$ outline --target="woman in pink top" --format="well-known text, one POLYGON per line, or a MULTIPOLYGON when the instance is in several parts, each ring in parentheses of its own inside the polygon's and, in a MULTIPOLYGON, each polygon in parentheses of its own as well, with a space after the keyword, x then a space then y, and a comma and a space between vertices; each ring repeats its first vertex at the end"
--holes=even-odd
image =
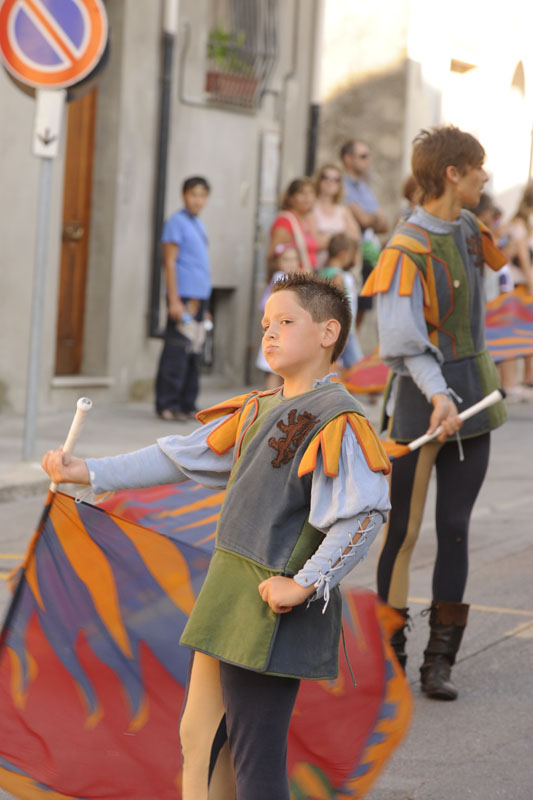
POLYGON ((314 182, 316 197, 313 212, 315 225, 317 230, 320 247, 317 262, 320 268, 326 265, 327 259, 327 248, 331 237, 339 233, 343 233, 358 243, 361 237, 361 228, 350 211, 343 203, 343 191, 342 174, 339 168, 332 164, 326 164, 317 172, 314 182))
POLYGON ((295 243, 298 251, 301 269, 308 271, 316 268, 316 257, 319 246, 313 212, 313 207, 315 200, 315 192, 313 183, 309 177, 294 179, 287 187, 280 203, 280 212, 272 224, 267 257, 270 265, 276 247, 280 244, 295 243))

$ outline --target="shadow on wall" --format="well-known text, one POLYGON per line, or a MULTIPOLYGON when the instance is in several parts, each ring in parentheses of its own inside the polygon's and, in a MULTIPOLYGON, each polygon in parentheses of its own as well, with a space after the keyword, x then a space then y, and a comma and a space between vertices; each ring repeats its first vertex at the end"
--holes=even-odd
POLYGON ((338 162, 340 146, 350 139, 359 138, 368 143, 372 152, 370 183, 386 216, 391 224, 397 217, 401 204, 401 188, 404 178, 402 161, 405 145, 404 138, 407 91, 407 61, 393 69, 373 76, 354 76, 350 83, 345 84, 323 102, 321 109, 317 166, 333 159, 338 162))

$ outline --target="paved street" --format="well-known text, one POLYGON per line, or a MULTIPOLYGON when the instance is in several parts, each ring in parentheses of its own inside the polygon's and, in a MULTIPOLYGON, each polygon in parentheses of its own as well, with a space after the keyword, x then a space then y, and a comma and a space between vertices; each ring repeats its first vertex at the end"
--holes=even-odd
MULTIPOLYGON (((471 527, 471 568, 466 600, 472 604, 469 623, 454 674, 461 695, 456 703, 442 703, 421 697, 417 681, 419 664, 427 635, 427 619, 420 614, 428 606, 435 541, 432 526, 432 494, 428 500, 428 508, 413 563, 410 605, 414 623, 409 640, 408 676, 417 705, 410 733, 367 800, 530 800, 533 796, 533 768, 531 754, 533 662, 533 499, 530 454, 533 448, 533 405, 510 406, 510 421, 493 435, 493 449, 489 473, 476 506, 471 527)), ((166 424, 154 419, 147 405, 95 408, 87 422, 77 452, 81 455, 109 453, 139 447, 175 429, 175 424, 166 424)), ((44 496, 44 492, 0 503, 0 571, 4 576, 22 552, 38 519, 44 496)), ((34 486, 23 491, 35 491, 36 468, 18 465, 15 470, 14 456, 22 421, 0 419, 0 434, 11 459, 11 470, 19 482, 4 499, 21 493, 30 476, 34 486)), ((38 453, 64 438, 68 415, 57 413, 44 420, 39 429, 38 453)), ((353 577, 351 582, 373 588, 377 547, 353 577)), ((0 463, 0 476, 8 486, 10 467, 7 460, 0 463)), ((0 580, 0 604, 4 610, 9 599, 4 581, 0 580)), ((234 392, 225 389, 209 400, 215 401, 234 392)), ((376 419, 377 407, 369 407, 370 417, 376 419)), ((11 797, 0 790, 0 798, 11 797)))

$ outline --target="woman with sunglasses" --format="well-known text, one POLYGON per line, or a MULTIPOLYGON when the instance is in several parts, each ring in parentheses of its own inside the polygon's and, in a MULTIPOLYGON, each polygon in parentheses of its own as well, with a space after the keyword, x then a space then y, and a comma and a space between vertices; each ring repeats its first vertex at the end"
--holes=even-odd
POLYGON ((354 217, 343 203, 343 187, 341 170, 333 164, 325 164, 317 173, 314 180, 316 199, 313 210, 315 223, 318 234, 318 241, 321 248, 317 257, 317 264, 319 268, 325 266, 328 256, 327 251, 328 243, 332 236, 342 233, 359 243, 361 236, 361 229, 354 217))

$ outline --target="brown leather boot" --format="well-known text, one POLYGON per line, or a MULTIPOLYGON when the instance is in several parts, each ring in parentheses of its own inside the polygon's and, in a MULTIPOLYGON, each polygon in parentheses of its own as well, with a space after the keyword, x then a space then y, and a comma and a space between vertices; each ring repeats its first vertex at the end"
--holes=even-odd
POLYGON ((405 648, 407 639, 406 634, 406 630, 410 630, 410 625, 409 608, 398 609, 394 608, 395 611, 402 616, 405 622, 403 626, 398 629, 390 638, 390 643, 396 655, 398 661, 403 671, 405 672, 407 657, 406 649, 405 648))
POLYGON ((456 700, 458 693, 451 679, 451 669, 454 663, 462 638, 467 621, 469 605, 459 603, 438 601, 432 603, 430 611, 430 635, 427 647, 424 653, 424 662, 420 669, 421 687, 428 697, 445 700, 456 700))

